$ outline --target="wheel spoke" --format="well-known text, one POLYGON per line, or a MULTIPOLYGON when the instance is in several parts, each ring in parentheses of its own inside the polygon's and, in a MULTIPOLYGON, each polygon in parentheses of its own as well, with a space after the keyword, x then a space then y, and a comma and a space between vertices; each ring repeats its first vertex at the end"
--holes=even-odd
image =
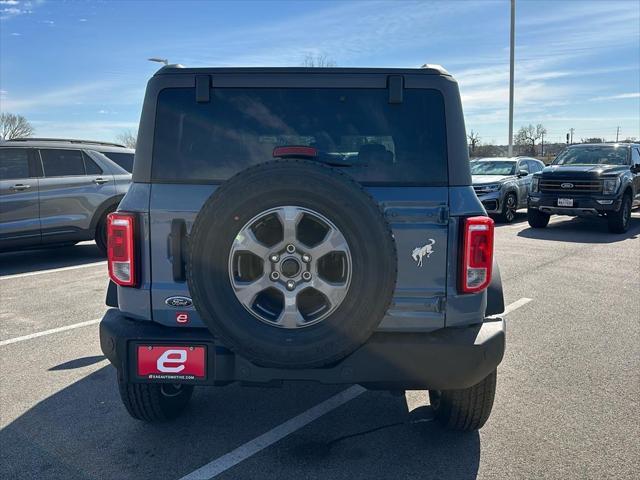
POLYGON ((241 282, 234 282, 233 285, 238 300, 247 307, 251 308, 256 296, 262 291, 272 286, 272 284, 269 280, 267 275, 263 275, 255 281, 249 283, 241 282))
POLYGON ((284 307, 276 323, 279 326, 286 328, 296 328, 300 326, 304 323, 304 319, 297 306, 296 295, 294 292, 286 292, 284 296, 284 307))
POLYGON ((313 289, 317 290, 325 296, 329 302, 331 307, 335 306, 339 304, 346 294, 346 285, 328 282, 318 277, 313 279, 310 285, 313 289))
POLYGON ((297 241, 297 235, 296 233, 297 225, 303 215, 303 211, 295 207, 291 207, 287 206, 280 209, 277 212, 278 217, 283 227, 283 242, 290 243, 297 241))
POLYGON ((239 233, 236 237, 233 244, 232 249, 236 251, 241 250, 246 250, 263 259, 266 259, 270 251, 268 247, 260 242, 255 236, 254 232, 250 228, 246 228, 239 233))
POLYGON ((348 252, 348 245, 343 235, 338 230, 331 228, 323 240, 323 241, 308 251, 316 262, 318 259, 327 254, 333 252, 348 252))

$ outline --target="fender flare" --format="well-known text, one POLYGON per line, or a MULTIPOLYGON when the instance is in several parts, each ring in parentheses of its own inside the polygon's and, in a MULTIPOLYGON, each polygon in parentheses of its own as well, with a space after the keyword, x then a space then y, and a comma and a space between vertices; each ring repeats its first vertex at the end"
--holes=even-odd
POLYGON ((487 289, 487 304, 485 312, 485 316, 497 315, 503 313, 505 309, 504 301, 503 288, 501 278, 500 270, 497 262, 494 257, 492 269, 492 277, 491 282, 487 289))
POLYGON ((97 225, 100 220, 108 210, 112 207, 117 207, 124 196, 124 194, 120 194, 110 198, 104 201, 95 211, 90 224, 90 228, 92 231, 96 229, 97 225))

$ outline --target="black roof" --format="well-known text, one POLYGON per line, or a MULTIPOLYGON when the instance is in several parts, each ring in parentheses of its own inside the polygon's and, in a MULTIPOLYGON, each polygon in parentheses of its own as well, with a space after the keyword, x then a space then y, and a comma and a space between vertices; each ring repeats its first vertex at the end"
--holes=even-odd
POLYGON ((293 73, 306 74, 412 74, 435 75, 442 75, 451 76, 441 65, 426 65, 420 68, 365 68, 317 67, 209 67, 187 68, 180 65, 168 65, 161 68, 156 72, 156 75, 170 74, 248 74, 252 73, 273 74, 289 74, 293 73))

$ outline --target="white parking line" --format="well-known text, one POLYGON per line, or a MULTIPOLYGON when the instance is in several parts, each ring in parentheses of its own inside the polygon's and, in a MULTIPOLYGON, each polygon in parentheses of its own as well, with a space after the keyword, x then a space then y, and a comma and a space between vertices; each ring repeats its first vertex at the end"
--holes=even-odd
POLYGON ((307 410, 248 442, 219 458, 184 476, 181 480, 202 480, 212 478, 216 476, 241 462, 282 439, 297 430, 364 393, 366 389, 358 385, 354 385, 307 410))
MULTIPOLYGON (((184 476, 179 480, 209 480, 231 468, 277 442, 306 425, 364 393, 367 390, 357 384, 347 389, 311 408, 299 415, 290 419, 265 433, 244 444, 232 451, 222 456, 184 476)), ((506 306, 503 316, 510 313, 533 300, 529 298, 522 298, 506 306)))
POLYGON ((56 328, 35 333, 23 336, 13 338, 6 340, 0 341, 0 346, 3 346, 24 341, 39 337, 53 334, 82 327, 91 325, 99 323, 101 319, 95 319, 74 324, 56 328))
POLYGON ((524 297, 510 304, 505 307, 505 310, 502 315, 506 315, 523 306, 532 301, 532 300, 533 299, 524 297))
POLYGON ((25 273, 15 274, 10 275, 0 276, 0 280, 5 280, 38 275, 51 273, 77 269, 97 266, 101 265, 105 265, 108 263, 105 261, 97 262, 79 265, 57 268, 25 273))

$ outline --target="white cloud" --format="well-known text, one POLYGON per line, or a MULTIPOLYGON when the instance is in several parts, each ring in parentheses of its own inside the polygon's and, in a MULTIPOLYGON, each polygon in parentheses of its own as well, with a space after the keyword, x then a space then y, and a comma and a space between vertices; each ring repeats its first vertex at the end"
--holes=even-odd
POLYGON ((22 34, 17 32, 13 32, 9 35, 14 36, 21 36, 22 34))
POLYGON ((12 98, 8 97, 2 101, 2 109, 6 111, 23 112, 40 112, 57 107, 82 104, 95 104, 102 105, 111 100, 114 103, 130 102, 135 99, 141 99, 142 95, 139 90, 123 91, 122 86, 106 81, 98 81, 91 83, 84 83, 80 84, 29 95, 22 98, 12 98))
POLYGON ((78 138, 96 140, 113 141, 119 133, 125 130, 133 130, 138 128, 138 122, 114 121, 79 121, 75 122, 63 121, 42 121, 34 120, 30 122, 37 130, 39 136, 47 137, 78 138))
POLYGON ((11 6, 20 4, 19 3, 19 1, 15 0, 0 0, 0 5, 11 5, 11 6))
POLYGON ((81 18, 77 21, 82 22, 86 22, 89 21, 85 18, 81 18))
POLYGON ((640 92, 634 92, 632 93, 625 93, 613 95, 595 97, 590 99, 590 101, 601 101, 610 100, 627 99, 640 98, 640 92))

